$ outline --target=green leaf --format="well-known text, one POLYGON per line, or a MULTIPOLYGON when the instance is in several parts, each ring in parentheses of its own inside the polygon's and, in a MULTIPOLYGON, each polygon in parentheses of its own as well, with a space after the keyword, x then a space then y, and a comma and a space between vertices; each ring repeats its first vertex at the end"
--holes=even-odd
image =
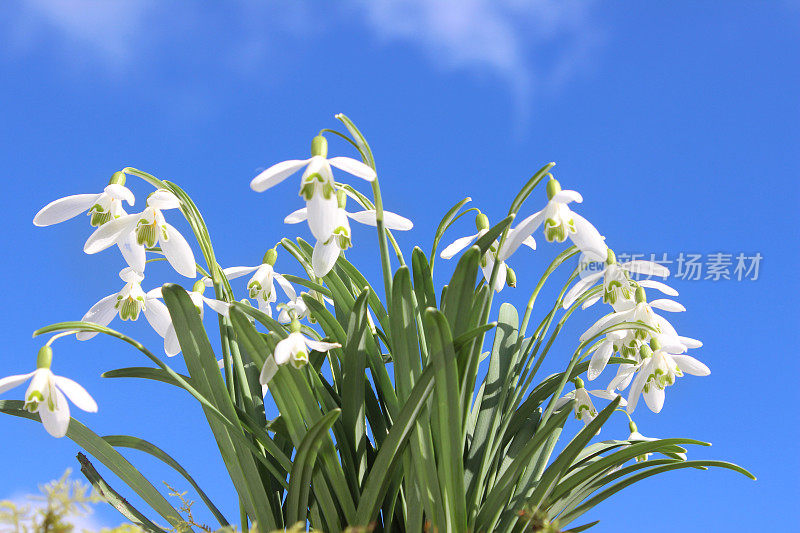
POLYGON ((414 282, 414 290, 416 294, 417 304, 420 311, 430 307, 437 307, 435 291, 430 267, 424 253, 419 247, 415 247, 412 254, 412 267, 414 282))
POLYGON ((306 521, 309 504, 310 485, 319 449, 328 432, 340 414, 340 409, 329 411, 323 416, 310 428, 300 444, 295 455, 289 480, 289 488, 285 506, 286 520, 287 525, 306 521))
MULTIPOLYGON (((444 508, 447 518, 447 524, 435 524, 438 528, 459 531, 467 531, 467 519, 464 483, 461 412, 458 367, 452 344, 452 338, 447 318, 441 311, 428 308, 424 315, 425 334, 429 345, 431 362, 435 372, 435 391, 433 408, 437 413, 433 435, 436 450, 444 508)), ((474 247, 470 251, 478 252, 474 247)))
POLYGON ((78 452, 77 458, 81 465, 81 471, 97 493, 108 503, 116 509, 128 520, 140 528, 148 532, 155 533, 166 533, 135 508, 103 479, 83 453, 78 452))
MULTIPOLYGON (((216 408, 230 420, 239 420, 219 370, 217 361, 196 308, 185 289, 173 284, 165 284, 162 289, 163 297, 169 311, 181 348, 190 375, 216 408)), ((257 469, 254 457, 249 449, 241 444, 241 440, 246 438, 241 429, 237 430, 230 426, 221 424, 204 406, 203 408, 229 473, 249 516, 264 527, 277 528, 273 514, 267 511, 265 503, 270 501, 257 469)))
POLYGON ((522 188, 513 201, 509 210, 509 213, 517 213, 526 199, 540 182, 547 176, 550 170, 556 164, 552 162, 547 164, 536 172, 522 188))
POLYGON ((433 378, 434 370, 430 366, 422 373, 377 454, 365 482, 354 520, 352 524, 356 526, 366 526, 376 518, 391 480, 392 471, 396 466, 401 457, 404 448, 420 414, 425 408, 428 398, 434 387, 433 378))
MULTIPOLYGON (((99 460, 125 483, 149 505, 174 527, 183 523, 183 518, 141 473, 126 459, 109 444, 81 423, 73 418, 70 422, 66 436, 72 440, 87 452, 99 460)), ((0 402, 0 411, 11 415, 38 421, 40 417, 25 410, 22 401, 5 400, 0 402)))
MULTIPOLYGON (((104 372, 100 377, 107 378, 137 378, 155 380, 182 388, 182 385, 167 372, 159 368, 145 367, 127 367, 104 372)), ((180 375, 186 382, 191 383, 190 376, 180 375)))
POLYGON ((344 349, 343 371, 341 392, 342 400, 342 418, 348 441, 348 450, 353 456, 353 462, 357 469, 357 486, 361 486, 367 469, 366 456, 367 449, 365 415, 365 401, 366 383, 365 374, 367 351, 367 340, 370 335, 369 323, 367 313, 367 303, 370 291, 366 289, 356 301, 348 323, 346 342, 344 349))
POLYGON ((163 462, 172 468, 185 478, 195 490, 222 527, 230 524, 229 523, 203 490, 199 486, 189 473, 175 460, 171 456, 155 445, 143 439, 131 436, 123 435, 110 435, 102 437, 105 441, 116 448, 123 447, 134 449, 150 454, 163 462))

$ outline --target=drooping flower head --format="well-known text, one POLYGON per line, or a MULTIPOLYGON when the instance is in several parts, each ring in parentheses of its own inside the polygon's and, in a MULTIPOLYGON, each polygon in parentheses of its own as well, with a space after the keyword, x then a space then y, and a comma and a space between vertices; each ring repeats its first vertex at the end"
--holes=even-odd
POLYGON ((577 191, 569 190, 562 190, 558 181, 551 177, 546 188, 548 203, 543 209, 521 221, 517 226, 508 233, 505 243, 498 258, 505 261, 525 240, 543 224, 545 239, 549 242, 563 242, 568 238, 583 252, 589 255, 595 260, 602 261, 607 257, 606 246, 603 238, 590 222, 571 210, 567 205, 572 202, 582 203, 582 197, 577 191))
POLYGON ((335 167, 370 182, 375 180, 377 176, 374 170, 366 164, 348 157, 327 158, 328 147, 326 138, 318 134, 312 141, 311 152, 313 157, 303 160, 291 160, 276 164, 263 171, 252 180, 250 186, 255 192, 262 192, 284 180, 305 166, 305 170, 301 178, 300 195, 305 200, 307 212, 306 218, 311 232, 317 240, 327 241, 341 221, 338 212, 338 205, 335 183, 331 166, 335 167))
MULTIPOLYGON (((253 273, 247 284, 248 296, 256 301, 258 309, 271 317, 272 313, 271 304, 278 300, 275 288, 276 281, 288 298, 293 300, 297 297, 295 289, 285 277, 273 269, 277 258, 277 251, 273 248, 265 253, 262 264, 252 267, 240 266, 223 269, 224 276, 231 280, 253 273)), ((206 286, 211 286, 211 279, 205 278, 206 286)))
POLYGON ((176 228, 165 221, 163 210, 179 208, 181 204, 179 199, 170 191, 158 189, 147 198, 147 207, 141 213, 122 216, 101 226, 89 237, 84 246, 84 251, 89 254, 97 253, 112 245, 131 240, 131 247, 136 248, 136 264, 130 265, 139 272, 144 272, 145 264, 145 249, 159 246, 165 257, 177 272, 189 278, 196 278, 196 267, 194 255, 188 243, 176 228))
MULTIPOLYGON (((487 233, 490 228, 488 217, 480 212, 476 217, 476 225, 478 233, 459 238, 449 245, 440 253, 440 258, 449 259, 487 233)), ((512 269, 506 265, 505 260, 501 260, 498 265, 498 271, 493 288, 496 292, 500 292, 507 284, 512 287, 516 285, 516 275, 512 269)), ((489 284, 496 259, 498 255, 499 241, 495 241, 481 258, 480 264, 485 280, 489 284)), ((529 235, 521 243, 535 250, 536 243, 533 237, 529 235)))
POLYGON ((28 374, 11 376, 0 379, 0 394, 21 384, 30 378, 31 382, 25 394, 24 408, 31 413, 38 413, 43 424, 48 433, 57 438, 62 437, 66 435, 70 419, 70 412, 67 397, 78 407, 87 412, 97 412, 98 408, 96 402, 82 386, 68 378, 54 375, 50 368, 52 357, 52 350, 49 346, 45 346, 40 349, 37 359, 37 370, 28 374))

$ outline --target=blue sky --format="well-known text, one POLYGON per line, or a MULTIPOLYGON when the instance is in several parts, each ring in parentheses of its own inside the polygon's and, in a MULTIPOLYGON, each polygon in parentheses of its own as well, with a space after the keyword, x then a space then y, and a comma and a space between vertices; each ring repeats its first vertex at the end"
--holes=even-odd
MULTIPOLYGON (((31 371, 39 344, 29 333, 43 324, 78 318, 99 298, 119 289, 120 258, 112 251, 88 257, 80 251, 89 228, 79 220, 40 230, 30 223, 39 207, 66 194, 100 191, 112 173, 128 164, 179 183, 192 195, 207 220, 218 255, 226 265, 255 264, 281 235, 309 237, 306 229, 281 224, 284 215, 300 206, 294 185, 285 184, 261 195, 248 190, 248 182, 260 169, 283 159, 306 157, 311 137, 322 127, 335 127, 334 113, 348 113, 368 136, 376 156, 387 208, 415 220, 415 229, 399 239, 407 251, 417 242, 427 251, 440 217, 448 207, 468 194, 493 220, 501 216, 520 185, 545 162, 554 161, 562 186, 579 190, 585 199, 579 211, 595 224, 616 251, 651 254, 762 254, 758 280, 671 280, 688 311, 674 319, 681 333, 705 341, 695 354, 713 369, 709 378, 685 377, 668 390, 665 408, 657 417, 641 406, 635 414, 641 431, 647 435, 695 437, 715 443, 692 456, 733 460, 760 476, 756 483, 727 471, 671 473, 640 484, 597 507, 588 517, 603 520, 597 531, 740 530, 743 524, 786 529, 785 507, 798 501, 796 350, 791 340, 797 330, 798 188, 800 6, 795 2, 686 2, 424 1, 236 2, 220 7, 149 1, 11 0, 0 6, 0 131, 6 252, 0 266, 5 283, 3 375, 31 371)), ((101 404, 98 415, 77 415, 99 434, 133 434, 153 441, 178 458, 230 515, 235 516, 235 501, 198 407, 178 392, 156 384, 100 379, 103 370, 147 364, 135 352, 105 338, 85 343, 57 342, 54 369, 83 383, 101 404)), ((54 441, 36 424, 3 416, 0 498, 17 496, 75 466, 76 445, 67 440, 54 441)), ((529 288, 559 248, 542 244, 539 250, 512 258, 520 286, 501 295, 522 307, 529 288)), ((379 285, 374 235, 356 227, 352 257, 379 285)), ((130 457, 147 476, 181 486, 182 481, 135 451, 130 457)), ((600 315, 597 308, 576 317, 566 333, 574 338, 600 315)), ((143 324, 124 325, 123 330, 157 348, 159 339, 143 324)), ((148 268, 150 285, 174 279, 166 268, 148 268)), ((608 438, 626 437, 623 419, 603 431, 608 438)), ((473 230, 466 221, 453 229, 446 242, 473 230)), ((538 191, 526 209, 540 209, 545 194, 538 191)), ((352 155, 345 146, 331 140, 331 153, 352 155)), ((142 202, 148 187, 129 181, 142 202)), ((119 521, 112 510, 99 516, 110 524, 119 521)), ((277 266, 294 267, 284 255, 277 266)), ((553 357, 550 372, 563 365, 553 357)), ((450 266, 441 261, 440 279, 450 266)))

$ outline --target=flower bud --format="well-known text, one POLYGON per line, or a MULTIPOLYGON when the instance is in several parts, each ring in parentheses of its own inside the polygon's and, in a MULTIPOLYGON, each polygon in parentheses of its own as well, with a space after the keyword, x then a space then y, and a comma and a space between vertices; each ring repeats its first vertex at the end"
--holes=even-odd
POLYGON ((262 262, 263 264, 267 264, 273 267, 277 259, 277 250, 274 248, 267 250, 264 256, 262 262))
POLYGON ((639 431, 638 430, 637 426, 633 420, 632 419, 629 423, 629 429, 631 434, 637 433, 639 431))
POLYGON ((318 135, 313 138, 311 146, 311 150, 312 156, 316 156, 327 157, 328 147, 326 138, 321 135, 318 135))
POLYGON ((490 227, 489 219, 485 214, 479 213, 476 217, 475 221, 476 227, 479 231, 482 230, 488 230, 490 227))
POLYGON ((516 284, 517 280, 516 275, 513 269, 512 268, 507 266, 506 269, 506 282, 508 286, 512 287, 516 287, 516 284))
POLYGON ((122 171, 116 171, 112 176, 109 181, 109 185, 118 184, 124 186, 126 182, 126 174, 122 171))
POLYGON ((50 368, 52 360, 52 347, 45 345, 40 348, 38 352, 37 359, 37 368, 50 368))
POLYGON ((204 279, 201 279, 194 283, 192 290, 192 292, 196 292, 202 294, 203 294, 206 288, 204 279))
POLYGON ((552 200, 553 197, 562 190, 559 182, 551 176, 546 186, 546 191, 548 200, 552 200))

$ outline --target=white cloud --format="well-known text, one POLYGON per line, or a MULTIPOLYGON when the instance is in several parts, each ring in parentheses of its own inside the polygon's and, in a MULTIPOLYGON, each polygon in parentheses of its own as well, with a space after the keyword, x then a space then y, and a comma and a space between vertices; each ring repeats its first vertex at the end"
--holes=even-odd
POLYGON ((310 0, 279 2, 241 0, 228 4, 221 20, 193 4, 161 4, 153 0, 28 0, 15 3, 5 23, 10 42, 7 50, 32 49, 45 43, 61 53, 65 63, 81 65, 93 62, 105 67, 110 74, 123 75, 138 62, 150 61, 162 45, 180 39, 197 39, 218 24, 231 24, 235 34, 208 58, 236 74, 245 76, 264 71, 264 64, 294 48, 285 41, 292 38, 296 44, 313 37, 316 46, 333 33, 338 17, 358 21, 377 41, 388 45, 399 43, 420 51, 437 67, 447 70, 463 70, 476 74, 494 76, 508 87, 518 117, 527 117, 534 93, 554 91, 579 70, 591 68, 593 52, 601 41, 602 31, 592 12, 593 2, 589 0, 341 0, 321 8, 310 0))
POLYGON ((527 117, 532 93, 539 88, 556 89, 580 67, 584 66, 600 39, 601 31, 591 17, 591 2, 576 0, 353 0, 365 15, 366 21, 378 38, 387 41, 406 41, 424 51, 433 62, 447 69, 486 70, 500 77, 510 89, 518 115, 527 117))

